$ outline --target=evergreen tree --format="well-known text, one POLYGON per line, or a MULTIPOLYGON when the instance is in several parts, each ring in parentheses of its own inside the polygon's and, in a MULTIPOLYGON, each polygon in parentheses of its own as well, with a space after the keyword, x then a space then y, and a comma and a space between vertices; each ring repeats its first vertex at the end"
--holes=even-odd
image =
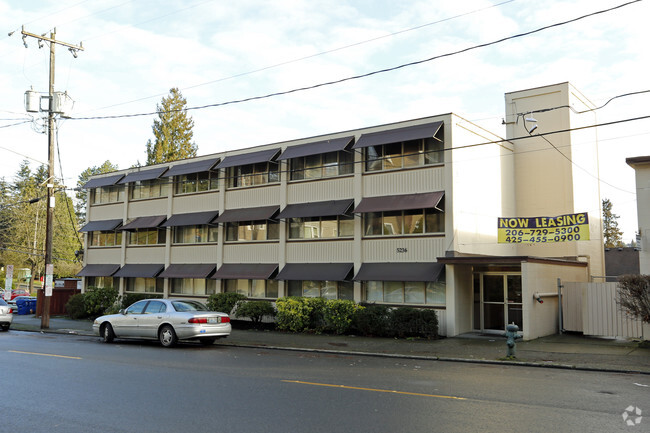
POLYGON ((188 115, 186 109, 186 101, 177 88, 171 88, 169 96, 163 98, 161 104, 157 105, 158 117, 154 122, 152 129, 156 141, 148 140, 146 147, 147 157, 147 165, 183 159, 196 156, 198 150, 196 144, 192 142, 194 121, 188 115))
POLYGON ((607 248, 616 248, 626 246, 622 240, 622 232, 618 226, 618 220, 619 216, 613 213, 613 206, 609 199, 602 199, 603 227, 604 246, 607 248))
POLYGON ((86 212, 88 192, 82 188, 92 176, 100 174, 107 173, 118 170, 118 166, 111 163, 107 159, 104 163, 98 166, 89 167, 80 174, 77 181, 77 188, 79 189, 76 193, 76 198, 77 202, 75 206, 75 211, 79 225, 84 224, 86 219, 86 212))

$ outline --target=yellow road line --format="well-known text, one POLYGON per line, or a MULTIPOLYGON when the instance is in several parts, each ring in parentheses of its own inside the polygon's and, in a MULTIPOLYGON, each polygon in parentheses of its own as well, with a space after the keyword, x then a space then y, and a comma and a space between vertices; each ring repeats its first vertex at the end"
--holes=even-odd
POLYGON ((52 354, 39 353, 31 352, 17 351, 13 350, 9 350, 9 352, 23 354, 42 356, 54 357, 70 359, 76 359, 81 360, 82 358, 80 357, 68 356, 52 354))
POLYGON ((461 400, 466 400, 466 398, 451 396, 438 395, 419 393, 391 390, 378 389, 358 387, 342 385, 330 384, 316 383, 293 380, 282 380, 283 382, 317 386, 329 387, 347 389, 367 391, 388 393, 408 395, 428 397, 461 400))

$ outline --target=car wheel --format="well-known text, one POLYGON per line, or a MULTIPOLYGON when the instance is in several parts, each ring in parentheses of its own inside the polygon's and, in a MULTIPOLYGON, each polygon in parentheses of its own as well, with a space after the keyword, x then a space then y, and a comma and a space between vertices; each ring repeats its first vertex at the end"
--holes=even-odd
POLYGON ((8 331, 10 327, 10 325, 2 325, 2 331, 8 331))
POLYGON ((110 323, 105 323, 101 328, 101 335, 104 343, 110 343, 114 341, 115 335, 112 327, 110 323))
POLYGON ((168 325, 164 325, 159 332, 159 340, 162 346, 166 347, 170 347, 176 344, 178 339, 176 334, 172 326, 168 325))
POLYGON ((203 337, 205 338, 200 338, 199 340, 201 344, 207 346, 211 345, 215 342, 217 338, 215 337, 203 337))

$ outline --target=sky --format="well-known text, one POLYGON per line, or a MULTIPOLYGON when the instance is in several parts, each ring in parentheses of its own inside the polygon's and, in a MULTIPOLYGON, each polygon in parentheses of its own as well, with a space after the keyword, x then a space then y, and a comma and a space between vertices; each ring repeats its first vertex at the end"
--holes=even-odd
MULTIPOLYGON (((180 89, 190 108, 218 104, 329 82, 460 51, 619 6, 619 8, 531 34, 376 75, 289 94, 189 111, 194 123, 194 140, 201 155, 453 112, 503 137, 504 93, 568 81, 599 107, 615 96, 650 90, 650 25, 650 1, 607 0, 539 1, 517 0, 411 1, 359 0, 237 0, 0 0, 0 176, 10 183, 25 159, 34 168, 47 161, 47 141, 41 114, 28 115, 24 106, 24 93, 31 88, 44 94, 48 91, 49 50, 28 37, 24 46, 20 29, 36 34, 50 33, 56 28, 56 40, 84 47, 75 59, 65 46, 56 46, 55 91, 67 92, 74 101, 73 118, 59 120, 55 175, 72 189, 82 171, 108 160, 124 169, 146 161, 146 143, 152 136, 153 115, 96 119, 79 119, 152 113, 173 86, 180 89)), ((634 170, 625 163, 625 158, 650 155, 650 119, 627 120, 650 115, 650 91, 615 99, 597 111, 598 123, 628 120, 598 129, 601 197, 610 199, 627 243, 636 237, 637 223, 634 170)))

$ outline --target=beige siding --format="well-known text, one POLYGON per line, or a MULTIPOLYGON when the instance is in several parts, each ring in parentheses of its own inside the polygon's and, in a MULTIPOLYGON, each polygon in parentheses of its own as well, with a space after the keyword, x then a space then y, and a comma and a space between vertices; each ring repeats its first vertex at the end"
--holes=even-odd
POLYGON ((218 200, 219 196, 219 192, 206 192, 208 193, 193 194, 177 196, 174 196, 173 201, 172 213, 177 214, 195 212, 210 211, 219 209, 219 204, 218 200))
POLYGON ((326 180, 299 182, 290 183, 287 187, 287 204, 314 202, 318 201, 339 200, 347 198, 353 198, 354 177, 345 177, 343 178, 331 178, 326 180))
POLYGON ((128 209, 128 219, 142 216, 161 215, 167 215, 167 197, 145 200, 141 200, 129 202, 128 209))
POLYGON ((363 197, 368 197, 390 195, 408 194, 421 192, 440 191, 445 190, 444 175, 444 166, 437 166, 429 168, 417 169, 401 171, 395 171, 372 174, 365 174, 363 177, 363 197))
POLYGON ((362 262, 376 263, 389 262, 435 262, 437 257, 444 256, 445 246, 445 237, 433 238, 397 238, 365 240, 362 243, 362 262))
POLYGON ((565 282, 562 289, 563 328, 567 331, 574 332, 583 332, 583 315, 582 310, 583 298, 583 286, 587 283, 565 282))
POLYGON ((354 262, 353 251, 353 240, 346 241, 331 241, 309 242, 295 242, 287 243, 286 250, 286 263, 323 263, 336 262, 334 263, 354 262))
POLYGON ((224 263, 277 263, 279 258, 279 243, 255 243, 253 244, 226 244, 224 247, 224 263))
POLYGON ((252 207, 276 205, 280 204, 280 185, 273 185, 269 186, 238 189, 226 191, 225 202, 226 209, 232 209, 252 207))
POLYGON ((165 249, 164 245, 159 247, 130 247, 126 248, 126 254, 125 263, 146 263, 165 264, 165 249))
POLYGON ((171 247, 170 262, 172 264, 199 263, 217 263, 217 245, 178 245, 171 247))
POLYGON ((88 256, 86 260, 86 264, 121 264, 121 250, 120 246, 115 248, 88 248, 88 256))
POLYGON ((87 217, 87 221, 105 220, 116 219, 122 219, 124 211, 124 203, 123 202, 119 203, 103 205, 95 205, 90 207, 87 217))

